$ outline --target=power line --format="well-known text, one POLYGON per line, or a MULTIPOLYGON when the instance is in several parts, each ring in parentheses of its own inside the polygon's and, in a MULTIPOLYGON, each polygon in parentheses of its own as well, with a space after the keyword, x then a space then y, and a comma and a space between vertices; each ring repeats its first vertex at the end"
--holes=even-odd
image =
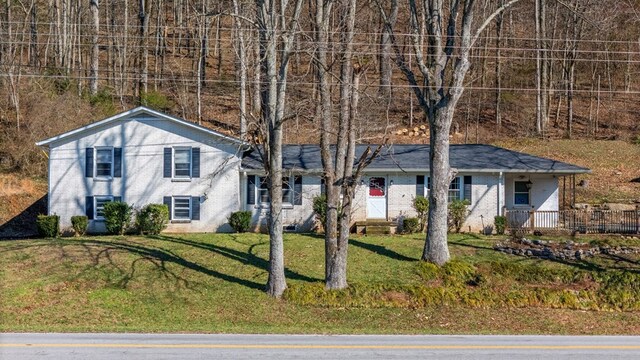
MULTIPOLYGON (((151 85, 155 82, 169 83, 174 82, 184 85, 194 84, 190 86, 195 86, 199 80, 195 78, 155 78, 152 74, 148 74, 148 79, 147 83, 151 85)), ((89 80, 93 78, 86 76, 47 75, 37 74, 27 74, 23 73, 19 75, 13 73, 13 76, 27 78, 56 79, 89 80)), ((636 95, 640 94, 640 90, 612 90, 602 89, 598 92, 602 94, 613 94, 636 95)), ((537 90, 532 84, 532 87, 503 87, 499 90, 506 92, 536 92, 537 90)), ((467 91, 496 91, 498 88, 487 86, 483 86, 466 85, 461 88, 467 91)), ((238 85, 239 81, 234 80, 204 79, 204 82, 210 84, 231 84, 238 85)), ((310 87, 318 85, 314 82, 293 81, 289 80, 287 85, 296 86, 308 86, 310 87)), ((597 89, 578 89, 573 90, 573 94, 585 94, 594 95, 597 89)), ((118 82, 122 80, 139 82, 140 77, 134 76, 125 76, 114 79, 118 82)), ((401 84, 394 84, 389 87, 411 90, 413 86, 403 83, 401 84)), ((566 93, 566 89, 557 88, 551 89, 553 93, 561 95, 566 93)), ((12 75, 3 72, 0 77, 8 77, 12 75)), ((257 82, 247 81, 247 85, 255 84, 257 82)), ((107 79, 99 78, 99 81, 103 82, 107 79)), ((136 73, 132 72, 126 72, 130 75, 136 73)), ((455 89, 448 87, 445 89, 455 89)), ((376 88, 378 87, 376 82, 376 88)))

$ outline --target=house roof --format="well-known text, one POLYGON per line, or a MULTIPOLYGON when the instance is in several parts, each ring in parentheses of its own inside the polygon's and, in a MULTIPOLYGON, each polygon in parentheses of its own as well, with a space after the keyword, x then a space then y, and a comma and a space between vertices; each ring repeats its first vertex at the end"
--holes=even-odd
MULTIPOLYGON (((478 144, 450 145, 450 165, 459 171, 474 172, 515 172, 569 174, 584 173, 590 173, 589 169, 551 159, 535 156, 490 145, 478 144)), ((391 172, 429 172, 429 157, 430 145, 393 145, 385 146, 377 157, 367 167, 368 172, 382 171, 391 172)), ((298 171, 322 171, 322 166, 319 145, 284 145, 283 150, 283 169, 298 171)), ((244 169, 257 171, 262 170, 262 163, 258 152, 254 151, 245 154, 242 163, 244 169)), ((375 150, 378 145, 357 145, 356 150, 356 162, 368 146, 375 150)))
POLYGON ((98 128, 123 119, 135 117, 141 119, 140 116, 145 114, 157 118, 164 120, 168 120, 193 129, 239 144, 245 144, 242 140, 221 133, 180 118, 165 114, 143 106, 140 106, 133 109, 117 114, 113 116, 61 134, 41 141, 36 143, 37 146, 49 146, 51 143, 68 138, 72 136, 80 134, 95 128, 98 128))

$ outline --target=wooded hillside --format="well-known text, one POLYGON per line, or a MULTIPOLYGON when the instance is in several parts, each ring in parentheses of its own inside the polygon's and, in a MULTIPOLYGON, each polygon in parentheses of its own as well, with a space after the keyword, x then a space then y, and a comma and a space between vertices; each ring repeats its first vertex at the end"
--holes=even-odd
MULTIPOLYGON (((33 142, 132 107, 141 103, 238 136, 245 117, 249 134, 260 104, 259 50, 253 0, 140 0, 90 1, 69 0, 5 0, 0 9, 0 170, 45 175, 46 161, 33 142)), ((454 142, 487 142, 516 137, 621 139, 638 141, 640 126, 638 119, 640 86, 635 79, 640 70, 640 1, 548 0, 521 0, 491 21, 471 50, 471 69, 465 81, 465 90, 457 108, 452 134, 454 142)), ((415 3, 392 0, 359 1, 356 22, 353 63, 362 72, 358 116, 360 142, 377 142, 386 137, 392 142, 429 142, 426 121, 393 59, 402 53, 409 61, 409 66, 415 66, 411 48, 416 40, 422 47, 431 40, 411 32, 408 5, 415 3), (387 27, 380 16, 380 7, 389 15, 387 27)), ((311 62, 318 46, 314 39, 313 0, 304 5, 289 70, 285 133, 285 143, 318 142, 319 127, 315 113, 318 94, 311 62)), ((507 0, 481 1, 476 22, 480 22, 507 0)), ((335 55, 336 34, 329 34, 330 73, 337 74, 340 61, 335 55)), ((337 86, 339 76, 332 77, 332 86, 337 86)), ((331 20, 334 29, 339 27, 337 18, 331 20)), ((455 47, 458 34, 450 34, 455 47)))

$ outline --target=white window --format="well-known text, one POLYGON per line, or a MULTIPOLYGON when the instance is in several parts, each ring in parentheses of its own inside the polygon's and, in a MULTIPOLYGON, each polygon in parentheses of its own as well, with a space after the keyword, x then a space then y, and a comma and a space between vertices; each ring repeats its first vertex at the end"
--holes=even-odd
POLYGON ((527 181, 515 181, 514 186, 514 206, 521 206, 530 205, 530 190, 531 182, 527 181))
MULTIPOLYGON (((449 203, 455 200, 461 200, 464 198, 464 194, 462 190, 462 177, 455 177, 450 184, 448 192, 448 201, 449 203)), ((425 193, 427 197, 429 192, 431 188, 431 181, 429 176, 425 179, 427 180, 425 185, 426 189, 425 193)))
POLYGON ((94 196, 94 219, 99 220, 104 220, 104 208, 105 204, 113 201, 113 196, 94 196))
MULTIPOLYGON (((285 176, 282 180, 282 200, 283 204, 288 205, 292 205, 294 200, 294 178, 292 175, 291 177, 285 176)), ((267 205, 270 203, 270 197, 269 195, 267 177, 259 177, 259 183, 255 185, 257 188, 258 204, 267 205)))
POLYGON ((267 178, 265 177, 259 177, 259 182, 260 183, 256 184, 257 188, 258 204, 269 204, 270 202, 270 198, 269 194, 267 178))
POLYGON ((448 194, 448 202, 453 202, 453 201, 462 199, 461 184, 460 177, 455 177, 457 178, 454 178, 449 187, 448 194))
POLYGON ((97 148, 95 157, 96 169, 96 177, 113 177, 113 148, 109 147, 110 148, 97 148))
POLYGON ((175 178, 187 178, 191 177, 191 148, 174 148, 174 174, 173 174, 175 178))
POLYGON ((293 204, 294 200, 294 187, 293 189, 294 182, 294 178, 292 177, 283 177, 282 182, 282 200, 283 204, 289 205, 293 204))
POLYGON ((191 197, 173 197, 173 213, 172 220, 191 220, 192 216, 191 215, 191 197))

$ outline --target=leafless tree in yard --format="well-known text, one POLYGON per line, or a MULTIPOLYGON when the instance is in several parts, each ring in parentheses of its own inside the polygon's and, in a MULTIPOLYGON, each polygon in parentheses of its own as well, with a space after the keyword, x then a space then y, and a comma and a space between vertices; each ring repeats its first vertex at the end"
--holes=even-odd
POLYGON ((264 146, 257 146, 258 151, 263 151, 262 156, 267 177, 270 198, 269 225, 270 244, 269 265, 269 276, 266 290, 269 295, 275 297, 280 297, 286 288, 286 282, 284 270, 284 254, 282 200, 283 171, 282 163, 283 127, 285 122, 289 117, 285 112, 285 103, 287 91, 288 66, 295 37, 298 31, 299 21, 303 0, 296 0, 292 5, 286 0, 255 0, 256 14, 255 21, 259 35, 261 74, 261 105, 259 119, 259 127, 262 132, 261 142, 264 146))
POLYGON ((409 0, 409 22, 414 58, 420 72, 414 72, 409 65, 395 38, 388 16, 381 6, 380 11, 391 33, 391 40, 395 50, 395 61, 407 80, 429 122, 430 134, 430 166, 431 188, 429 192, 429 224, 422 259, 440 265, 446 263, 450 258, 447 241, 448 185, 456 175, 456 169, 450 168, 449 155, 449 134, 456 106, 463 92, 465 77, 470 67, 469 52, 484 28, 499 14, 519 0, 512 0, 505 3, 484 19, 480 25, 474 27, 474 20, 476 4, 474 0, 451 0, 446 6, 442 0, 425 0, 417 5, 416 0, 409 0), (426 49, 420 34, 424 29, 426 36, 426 49))
POLYGON ((347 257, 351 220, 352 204, 355 191, 361 171, 380 151, 380 146, 372 152, 368 151, 363 154, 354 171, 356 139, 356 120, 359 98, 359 83, 363 68, 354 58, 353 46, 357 0, 318 0, 314 2, 315 8, 315 51, 314 64, 318 86, 319 100, 316 107, 316 115, 320 124, 320 135, 321 157, 327 202, 325 226, 325 283, 328 290, 342 289, 347 287, 347 257), (328 44, 332 43, 330 21, 337 13, 340 26, 338 30, 339 44, 336 55, 339 66, 340 75, 332 74, 328 53, 328 44), (339 79, 338 92, 338 123, 334 124, 332 111, 334 98, 330 81, 333 76, 339 79))

